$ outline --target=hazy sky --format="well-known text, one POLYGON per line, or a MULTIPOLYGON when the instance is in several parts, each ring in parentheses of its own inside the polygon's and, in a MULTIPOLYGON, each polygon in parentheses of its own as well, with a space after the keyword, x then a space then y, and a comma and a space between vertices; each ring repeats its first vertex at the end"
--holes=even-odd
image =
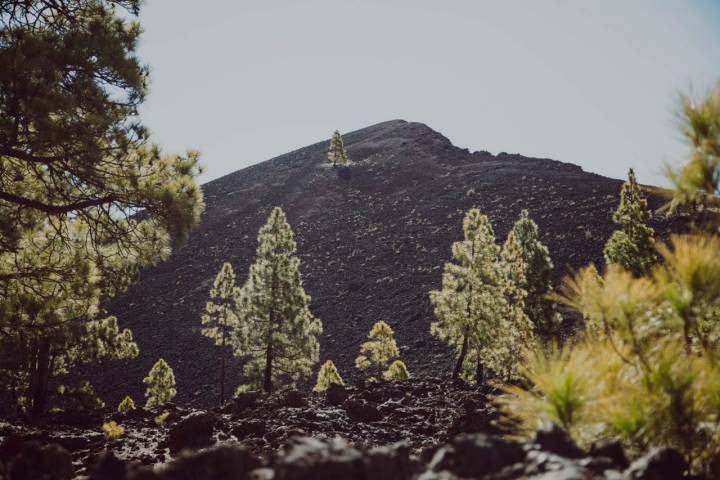
POLYGON ((677 131, 676 102, 680 90, 702 93, 720 76, 720 0, 483 1, 479 0, 204 0, 147 0, 140 17, 145 31, 139 54, 152 68, 152 89, 141 115, 165 151, 200 150, 206 170, 203 182, 328 137, 336 127, 345 132, 394 118, 422 122, 444 134, 458 146, 498 153, 504 151, 577 163, 586 170, 622 178, 629 166, 635 167, 643 183, 663 183, 662 164, 681 160, 686 149, 677 131))

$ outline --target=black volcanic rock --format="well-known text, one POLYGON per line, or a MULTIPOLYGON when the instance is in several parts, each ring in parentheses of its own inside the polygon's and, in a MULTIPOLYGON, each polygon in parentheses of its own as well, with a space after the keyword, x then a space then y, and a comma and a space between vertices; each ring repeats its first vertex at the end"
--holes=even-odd
MULTIPOLYGON (((231 262, 242 284, 255 254, 257 232, 275 205, 284 209, 295 232, 305 288, 312 297, 311 311, 323 321, 321 360, 332 359, 346 380, 352 381, 356 351, 374 322, 383 318, 391 324, 411 374, 442 377, 450 368, 453 356, 446 346, 430 337, 429 328, 433 315, 427 292, 440 286, 442 266, 450 257, 450 244, 462 237, 461 218, 470 207, 478 207, 491 218, 500 242, 523 207, 538 224, 556 266, 555 280, 590 262, 602 263, 602 246, 614 228, 611 218, 622 182, 586 172, 572 164, 511 154, 472 153, 452 145, 448 139, 423 124, 395 120, 346 134, 343 138, 353 165, 341 170, 329 166, 326 158, 327 140, 215 179, 203 186, 207 207, 201 222, 184 245, 176 249, 168 261, 143 271, 138 282, 106 305, 122 326, 132 329, 140 349, 140 357, 128 362, 109 362, 89 374, 99 394, 112 405, 126 395, 142 398, 142 379, 159 356, 168 361, 176 375, 179 403, 192 402, 200 406, 210 406, 217 400, 219 363, 216 346, 200 334, 200 319, 213 279, 224 261, 231 262)), ((240 384, 240 362, 235 359, 229 366, 229 379, 240 384)), ((650 197, 650 206, 658 208, 662 199, 650 197)), ((659 232, 667 232, 669 225, 655 222, 659 232)))
POLYGON ((185 449, 195 449, 204 447, 212 444, 214 430, 217 420, 215 416, 208 412, 194 412, 180 420, 178 423, 170 428, 168 438, 168 446, 171 453, 175 453, 185 449))

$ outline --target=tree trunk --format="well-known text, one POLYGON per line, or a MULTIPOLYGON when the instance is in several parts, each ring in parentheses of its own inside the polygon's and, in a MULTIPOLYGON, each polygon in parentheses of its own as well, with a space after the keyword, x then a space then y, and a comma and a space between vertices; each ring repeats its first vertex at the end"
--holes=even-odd
POLYGON ((476 368, 476 381, 477 385, 481 385, 484 384, 485 377, 484 372, 484 368, 482 364, 481 360, 478 356, 476 368))
POLYGON ((266 354, 266 363, 264 375, 264 390, 269 393, 273 392, 272 391, 272 362, 273 358, 272 343, 268 343, 266 354))
POLYGON ((692 350, 692 340, 690 330, 689 322, 686 320, 684 320, 683 325, 683 330, 685 350, 687 354, 690 354, 692 350))
MULTIPOLYGON (((226 327, 222 325, 221 355, 221 360, 220 383, 220 405, 223 405, 225 401, 225 376, 226 354, 226 327)), ((225 309, 224 314, 224 318, 227 318, 227 309, 225 309)))
POLYGON ((225 401, 225 374, 226 354, 224 346, 221 359, 220 390, 220 405, 222 406, 225 401))
POLYGON ((468 336, 469 335, 465 334, 463 340, 461 350, 452 373, 452 381, 457 381, 458 380, 463 367, 463 366, 467 352, 468 342, 468 336))
POLYGON ((32 389, 32 408, 31 412, 32 416, 40 416, 45 412, 47 401, 47 393, 50 374, 50 342, 46 339, 42 339, 35 342, 34 353, 31 376, 33 382, 30 386, 32 389))

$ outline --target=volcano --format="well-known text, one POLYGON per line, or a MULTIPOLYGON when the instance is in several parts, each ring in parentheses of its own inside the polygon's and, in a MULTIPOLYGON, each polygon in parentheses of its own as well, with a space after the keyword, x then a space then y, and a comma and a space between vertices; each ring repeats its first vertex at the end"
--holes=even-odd
MULTIPOLYGON (((312 296, 311 311, 322 320, 321 361, 332 359, 346 380, 355 374, 354 359, 372 324, 382 318, 394 328, 403 359, 413 376, 441 376, 449 372, 454 357, 447 347, 430 336, 430 323, 434 318, 427 292, 440 286, 443 264, 450 259, 450 244, 462 237, 462 220, 466 211, 475 206, 490 217, 500 243, 522 209, 528 209, 555 263, 554 282, 590 262, 602 263, 602 247, 614 228, 612 218, 622 181, 586 172, 576 165, 506 153, 473 152, 454 146, 447 138, 421 123, 392 120, 349 133, 343 137, 351 165, 333 169, 326 157, 328 141, 320 142, 235 172, 203 185, 207 207, 201 222, 185 244, 175 249, 169 260, 142 271, 138 282, 106 304, 107 310, 134 333, 141 355, 132 361, 107 363, 89 374, 100 396, 113 405, 125 395, 142 398, 142 379, 157 359, 163 357, 175 371, 179 401, 204 406, 214 404, 218 397, 219 353, 210 340, 202 336, 200 319, 212 283, 223 262, 231 262, 242 285, 255 254, 257 232, 275 205, 284 208, 294 232, 306 291, 312 296)), ((657 215, 652 224, 661 236, 676 228, 672 223, 657 215)), ((229 367, 229 380, 236 385, 241 382, 241 366, 236 359, 229 367)), ((665 200, 649 192, 649 206, 657 209, 665 200)))

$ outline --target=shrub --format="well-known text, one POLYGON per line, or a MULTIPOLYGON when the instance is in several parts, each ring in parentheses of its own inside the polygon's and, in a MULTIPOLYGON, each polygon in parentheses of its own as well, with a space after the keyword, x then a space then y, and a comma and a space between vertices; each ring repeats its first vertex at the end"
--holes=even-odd
POLYGON ((169 411, 163 411, 163 412, 156 416, 154 420, 155 421, 156 425, 160 426, 164 425, 170 413, 169 411))
POLYGON ((400 360, 395 360, 388 368, 383 374, 383 376, 386 380, 403 381, 408 380, 410 376, 405 364, 400 360))
POLYGON ((321 367, 318 373, 317 381, 313 391, 318 392, 323 392, 327 390, 331 384, 345 385, 335 365, 331 360, 327 360, 321 367))
POLYGON ((111 441, 116 440, 120 438, 124 435, 125 431, 124 427, 118 424, 114 421, 111 421, 103 423, 102 428, 103 431, 107 440, 111 441))
POLYGON ((718 363, 720 328, 720 238, 692 235, 672 237, 670 245, 659 249, 665 263, 656 267, 650 276, 638 277, 618 266, 611 266, 601 276, 592 265, 565 282, 558 299, 581 313, 586 320, 586 328, 577 344, 547 355, 537 352, 521 371, 527 387, 508 387, 500 400, 509 416, 520 422, 520 432, 529 432, 540 420, 552 421, 566 428, 577 441, 585 445, 601 437, 619 436, 630 450, 639 451, 650 445, 669 445, 681 451, 696 472, 707 472, 713 459, 720 455, 720 424, 716 413, 720 410, 720 368, 718 363))
POLYGON ((520 423, 512 425, 514 430, 522 436, 530 436, 536 429, 539 421, 550 421, 562 427, 580 444, 585 447, 607 430, 601 428, 603 416, 608 412, 608 392, 612 390, 619 366, 618 358, 604 342, 582 342, 560 349, 553 347, 548 349, 538 348, 527 359, 520 370, 521 376, 531 384, 531 389, 511 384, 504 387, 505 394, 497 398, 503 412, 520 423), (598 358, 608 359, 603 369, 596 368, 598 358))
POLYGON ((117 409, 119 413, 127 413, 136 409, 136 407, 134 401, 130 396, 126 396, 119 404, 117 409))

